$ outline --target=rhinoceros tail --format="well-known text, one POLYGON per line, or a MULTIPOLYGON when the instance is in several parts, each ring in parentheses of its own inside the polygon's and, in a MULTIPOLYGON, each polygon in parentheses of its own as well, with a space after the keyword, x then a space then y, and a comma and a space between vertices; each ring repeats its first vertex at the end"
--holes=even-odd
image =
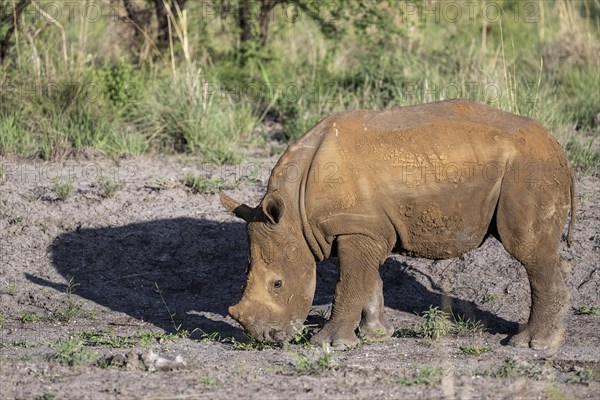
POLYGON ((570 215, 571 213, 570 220, 566 240, 568 247, 571 247, 572 239, 572 235, 576 217, 576 177, 574 172, 572 169, 570 180, 570 215))

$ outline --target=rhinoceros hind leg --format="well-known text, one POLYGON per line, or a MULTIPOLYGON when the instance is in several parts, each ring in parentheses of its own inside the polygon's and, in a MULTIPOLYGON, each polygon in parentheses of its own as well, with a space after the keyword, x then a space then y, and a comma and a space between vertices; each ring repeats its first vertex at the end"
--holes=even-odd
POLYGON ((497 214, 497 226, 501 241, 507 251, 517 259, 525 267, 531 290, 531 307, 528 322, 519 333, 510 339, 509 344, 519 347, 530 347, 537 350, 547 350, 552 352, 558 349, 564 336, 564 317, 569 307, 570 293, 564 280, 569 268, 567 260, 558 255, 558 246, 566 216, 559 213, 549 216, 540 211, 552 206, 556 209, 562 209, 557 205, 549 204, 548 194, 533 192, 523 188, 519 196, 501 196, 497 214), (525 199, 526 195, 532 196, 534 199, 525 199))
POLYGON ((564 337, 564 317, 568 309, 570 298, 570 294, 564 280, 564 274, 560 260, 558 256, 554 256, 552 261, 547 261, 547 258, 538 253, 537 257, 543 258, 538 262, 534 262, 530 259, 525 261, 520 260, 525 267, 529 280, 531 292, 531 308, 528 321, 523 330, 511 338, 509 343, 517 347, 528 347, 538 350, 556 351, 561 344, 564 337))

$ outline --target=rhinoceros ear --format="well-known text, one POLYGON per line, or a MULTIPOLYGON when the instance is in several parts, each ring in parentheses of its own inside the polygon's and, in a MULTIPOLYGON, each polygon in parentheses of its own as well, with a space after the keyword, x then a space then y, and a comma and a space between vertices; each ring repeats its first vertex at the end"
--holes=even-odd
POLYGON ((276 224, 280 221, 285 208, 283 200, 278 194, 272 192, 267 194, 263 200, 262 205, 264 215, 265 215, 270 223, 276 224))
POLYGON ((233 213, 238 217, 248 222, 253 221, 254 209, 230 197, 221 191, 219 196, 222 205, 229 211, 233 213))

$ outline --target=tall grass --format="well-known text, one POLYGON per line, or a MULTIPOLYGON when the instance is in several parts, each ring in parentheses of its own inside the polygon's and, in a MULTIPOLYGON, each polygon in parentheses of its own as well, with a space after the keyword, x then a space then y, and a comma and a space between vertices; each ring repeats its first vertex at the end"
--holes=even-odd
POLYGON ((134 127, 159 149, 180 152, 201 153, 206 161, 218 163, 236 163, 241 161, 239 149, 257 141, 251 136, 256 120, 249 105, 226 96, 213 84, 206 81, 200 67, 195 72, 187 69, 181 74, 174 77, 158 78, 150 86, 134 110, 134 127))
MULTIPOLYGON (((293 22, 282 17, 282 7, 275 8, 267 47, 255 52, 243 66, 236 62, 237 33, 234 14, 207 16, 201 2, 186 2, 186 9, 168 8, 170 38, 167 49, 158 49, 151 26, 134 32, 129 25, 115 18, 105 18, 93 23, 64 13, 60 19, 24 15, 10 58, 0 71, 0 154, 57 158, 76 156, 90 148, 111 157, 152 151, 187 152, 217 163, 234 163, 241 160, 244 147, 260 145, 264 138, 257 136, 255 127, 266 122, 280 122, 285 139, 293 140, 330 112, 356 108, 379 109, 452 98, 468 98, 536 119, 549 128, 569 151, 575 165, 595 174, 597 169, 600 102, 600 1, 499 1, 504 13, 498 21, 485 18, 483 7, 475 7, 473 19, 465 12, 459 21, 420 12, 408 14, 399 2, 365 3, 356 15, 348 13, 334 21, 342 35, 326 35, 306 15, 293 22)), ((446 3, 426 0, 423 7, 431 10, 446 3)))

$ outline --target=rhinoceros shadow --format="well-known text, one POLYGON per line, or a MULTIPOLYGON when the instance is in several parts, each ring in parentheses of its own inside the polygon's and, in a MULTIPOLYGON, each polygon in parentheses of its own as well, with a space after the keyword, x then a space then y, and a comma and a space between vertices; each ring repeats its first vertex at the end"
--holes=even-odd
MULTIPOLYGON (((442 282, 437 282, 425 273, 417 270, 394 258, 388 258, 379 270, 383 280, 383 286, 385 306, 394 309, 408 313, 420 315, 431 307, 436 307, 453 313, 464 320, 480 321, 485 327, 487 332, 494 334, 514 334, 518 328, 518 323, 507 320, 479 307, 477 303, 445 294, 443 289, 438 285, 442 282), (428 281, 428 286, 424 285, 421 281, 428 281), (416 279, 419 274, 421 279, 416 279)), ((320 264, 318 268, 317 290, 314 303, 317 305, 326 306, 331 303, 337 279, 337 259, 331 259, 320 264)), ((325 323, 321 312, 311 314, 310 322, 317 324, 325 323)), ((402 327, 396 325, 397 329, 402 327)))
MULTIPOLYGON (((153 324, 171 333, 179 323, 190 331, 198 327, 205 332, 217 331, 229 336, 240 332, 232 320, 226 320, 227 308, 241 297, 241 289, 245 281, 245 269, 247 262, 247 244, 245 224, 241 222, 220 222, 202 219, 184 218, 174 218, 129 224, 124 226, 83 229, 63 234, 56 238, 49 248, 52 264, 67 281, 73 278, 77 285, 74 289, 75 294, 110 309, 153 324)), ((29 275, 30 281, 64 291, 65 284, 54 283, 29 275)))
MULTIPOLYGON (((135 223, 117 227, 85 228, 63 234, 57 237, 49 248, 52 264, 65 281, 72 279, 77 283, 74 293, 109 309, 152 324, 171 333, 176 328, 170 316, 174 314, 174 321, 192 331, 195 327, 205 332, 219 331, 221 335, 240 337, 242 332, 237 324, 226 316, 228 307, 239 300, 244 282, 248 248, 245 224, 241 222, 220 222, 202 219, 174 218, 135 223)), ((432 305, 442 305, 442 295, 431 291, 411 277, 403 273, 403 264, 390 258, 382 268, 386 270, 384 285, 386 306, 410 313, 420 313, 432 305)), ((317 289, 314 305, 330 303, 337 278, 336 259, 321 262, 317 269, 317 289)), ((477 308, 475 304, 458 299, 451 299, 454 306, 472 311, 475 318, 483 321, 492 333, 509 333, 516 325, 477 308)), ((27 274, 28 279, 37 284, 65 291, 66 285, 27 274)))

